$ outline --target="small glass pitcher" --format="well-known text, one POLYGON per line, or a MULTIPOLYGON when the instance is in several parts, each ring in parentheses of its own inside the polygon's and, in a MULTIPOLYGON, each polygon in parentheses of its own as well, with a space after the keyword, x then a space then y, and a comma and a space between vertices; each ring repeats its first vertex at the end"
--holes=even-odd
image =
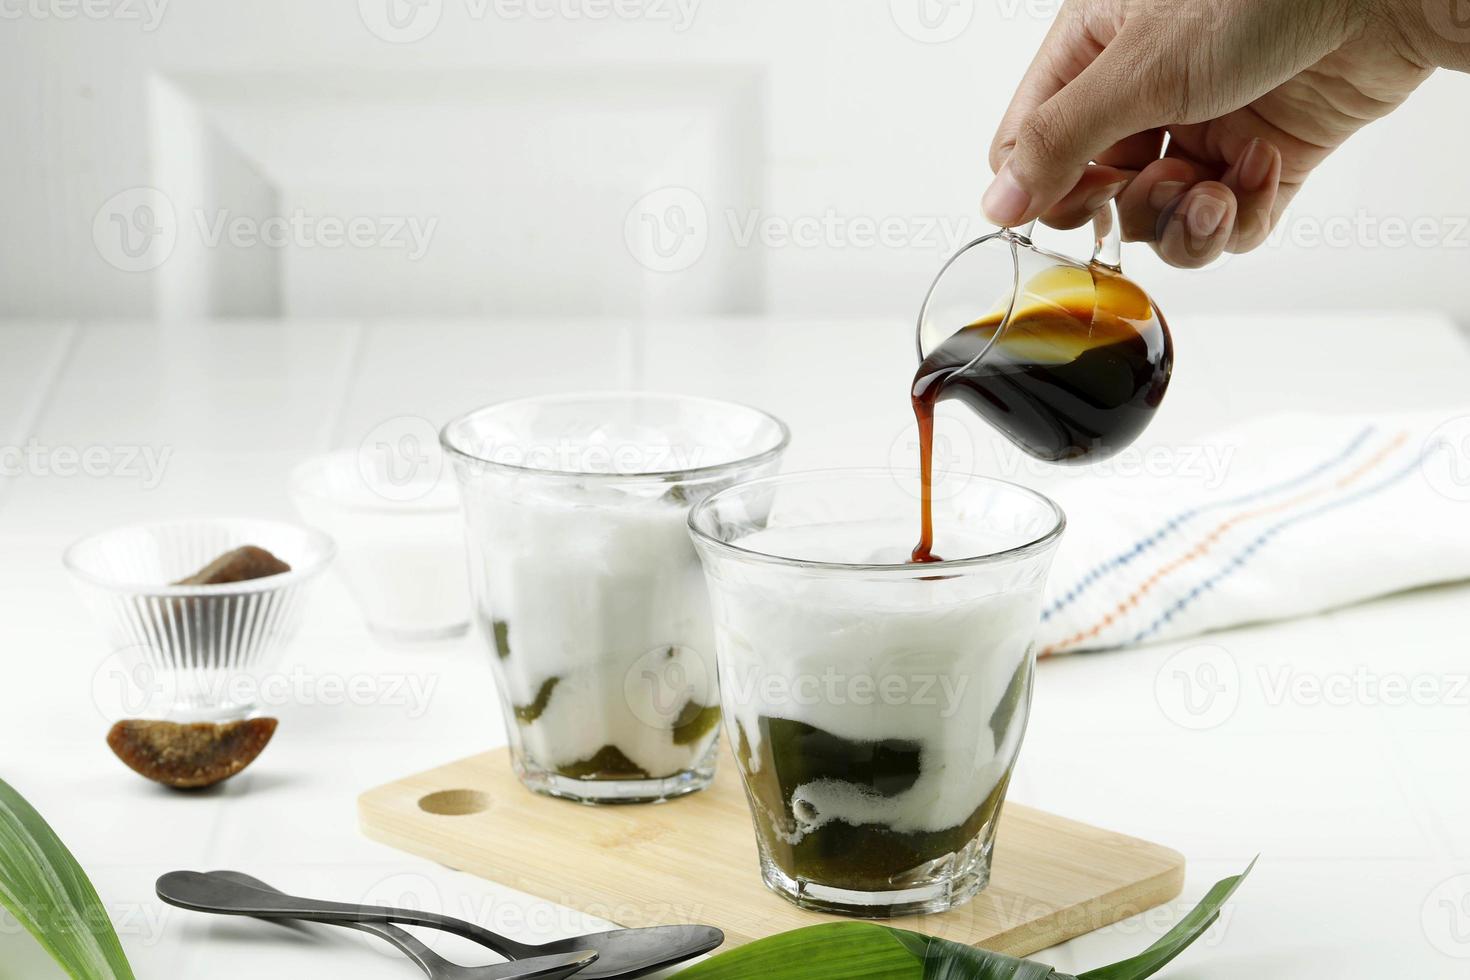
POLYGON ((1031 239, 1034 222, 1019 229, 1002 229, 968 243, 946 262, 928 292, 918 318, 917 343, 921 366, 915 385, 916 399, 922 383, 942 385, 937 398, 955 398, 965 403, 1016 445, 1037 458, 1053 463, 1082 463, 1104 459, 1131 443, 1145 428, 1164 397, 1172 366, 1172 343, 1165 320, 1148 296, 1121 272, 1119 219, 1112 204, 1094 217, 1095 249, 1087 263, 1036 247, 1031 239))

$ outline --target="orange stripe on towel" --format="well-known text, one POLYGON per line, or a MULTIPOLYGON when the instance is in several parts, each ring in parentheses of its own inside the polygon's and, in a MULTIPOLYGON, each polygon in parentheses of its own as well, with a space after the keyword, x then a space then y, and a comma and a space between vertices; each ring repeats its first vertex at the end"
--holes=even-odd
POLYGON ((1157 584, 1179 569, 1206 555, 1225 534, 1244 522, 1285 510, 1334 490, 1349 486, 1376 468, 1407 441, 1409 434, 1402 431, 1382 449, 1356 469, 1346 474, 1331 485, 1319 488, 1278 503, 1243 512, 1225 520, 1210 531, 1190 550, 1161 566, 1113 609, 1090 627, 1042 650, 1038 657, 1046 657, 1093 638, 1119 618, 1133 610, 1157 584))

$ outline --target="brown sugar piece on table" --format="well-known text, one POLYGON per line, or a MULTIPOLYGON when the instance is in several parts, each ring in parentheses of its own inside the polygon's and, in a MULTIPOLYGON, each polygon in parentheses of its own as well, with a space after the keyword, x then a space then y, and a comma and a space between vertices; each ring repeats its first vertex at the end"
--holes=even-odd
POLYGON ((256 718, 216 724, 137 720, 126 720, 116 723, 109 732, 107 742, 117 756, 133 770, 150 779, 172 787, 188 789, 211 786, 238 774, 253 762, 269 742, 278 725, 275 718, 256 718))
POLYGON ((251 545, 246 545, 223 554, 195 573, 171 584, 178 585, 211 585, 232 583, 266 577, 291 571, 291 566, 265 549, 251 545))

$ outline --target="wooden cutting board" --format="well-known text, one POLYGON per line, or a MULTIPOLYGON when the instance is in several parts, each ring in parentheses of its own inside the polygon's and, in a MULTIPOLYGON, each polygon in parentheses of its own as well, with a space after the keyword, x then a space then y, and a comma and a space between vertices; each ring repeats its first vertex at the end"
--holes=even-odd
MULTIPOLYGON (((372 790, 359 797, 360 822, 367 836, 403 850, 627 927, 699 921, 725 930, 728 947, 836 917, 801 910, 766 889, 760 877, 753 826, 733 762, 727 755, 711 789, 662 804, 591 807, 532 794, 519 784, 504 749, 468 758, 372 790)), ((1184 857, 1165 847, 1009 803, 1003 808, 990 886, 967 905, 943 914, 896 920, 892 924, 1022 957, 1171 900, 1182 890, 1184 857)))

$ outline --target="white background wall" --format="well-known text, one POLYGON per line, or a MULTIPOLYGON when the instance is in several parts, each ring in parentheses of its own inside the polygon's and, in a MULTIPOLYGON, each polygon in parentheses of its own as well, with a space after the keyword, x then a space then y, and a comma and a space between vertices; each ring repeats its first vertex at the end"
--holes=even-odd
MULTIPOLYGON (((1057 6, 1050 0, 174 0, 26 0, 0 1, 0 316, 332 315, 761 312, 911 316, 932 273, 957 240, 983 228, 977 214, 991 130, 1057 6), (247 232, 272 214, 301 218, 283 247, 208 239, 221 218, 243 219, 247 232), (360 220, 361 244, 331 246, 333 226, 360 220), (816 230, 818 242, 782 242, 781 233, 816 230)), ((1440 73, 1399 114, 1366 130, 1321 171, 1270 246, 1199 274, 1166 270, 1136 247, 1127 262, 1174 320, 1190 312, 1273 308, 1436 308, 1470 319, 1469 77, 1440 73), (1417 242, 1394 238, 1393 223, 1417 226, 1417 242)))

